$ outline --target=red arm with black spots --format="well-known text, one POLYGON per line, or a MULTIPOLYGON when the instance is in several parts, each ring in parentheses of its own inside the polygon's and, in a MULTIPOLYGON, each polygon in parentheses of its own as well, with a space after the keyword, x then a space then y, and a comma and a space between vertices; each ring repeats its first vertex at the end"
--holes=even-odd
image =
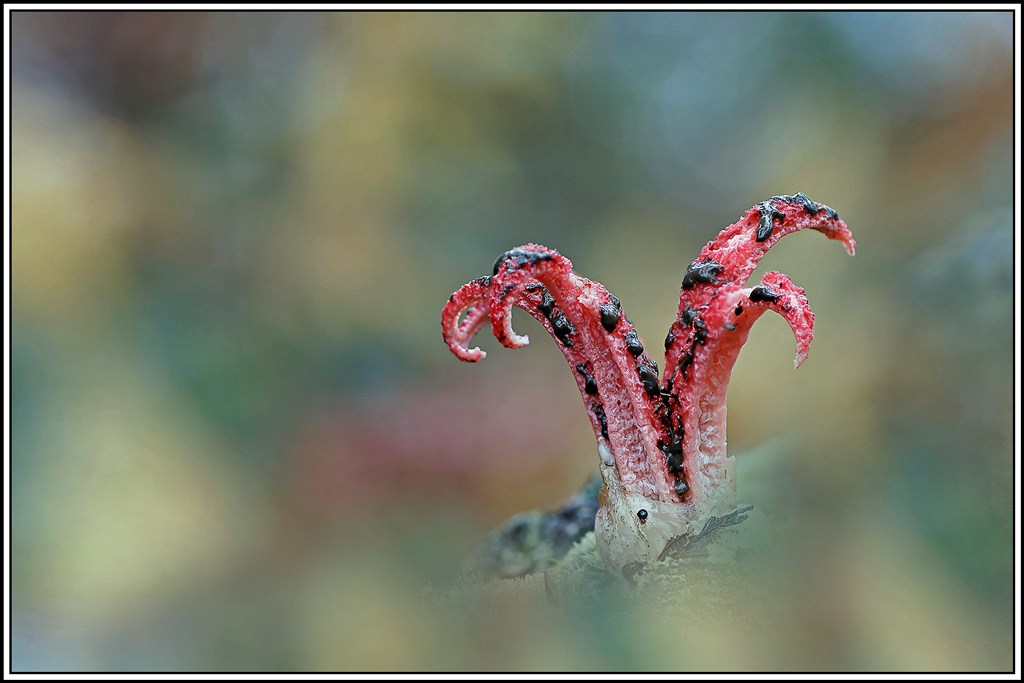
POLYGON ((493 275, 470 282, 452 296, 441 315, 444 338, 453 352, 464 361, 477 361, 486 355, 479 348, 467 349, 468 344, 487 318, 497 339, 507 347, 518 348, 529 342, 511 328, 511 310, 514 305, 526 311, 544 325, 571 366, 599 443, 599 449, 613 459, 627 489, 649 497, 665 496, 674 486, 663 464, 657 459, 659 434, 654 412, 661 406, 657 364, 647 356, 632 324, 622 313, 619 301, 599 284, 573 274, 571 262, 553 250, 531 243, 502 254, 495 264, 493 275), (460 324, 457 319, 464 311, 467 318, 460 324))
POLYGON ((745 283, 761 258, 783 236, 809 227, 843 243, 850 255, 856 250, 852 234, 834 211, 800 194, 775 197, 757 204, 705 246, 683 277, 678 314, 666 340, 666 371, 659 387, 657 368, 629 320, 622 313, 619 301, 601 285, 573 274, 571 262, 552 249, 531 243, 505 253, 495 263, 492 275, 472 281, 453 294, 442 313, 443 337, 458 358, 472 362, 484 358, 484 351, 467 345, 488 320, 500 343, 514 349, 529 343, 511 327, 511 307, 521 307, 545 326, 570 364, 592 423, 604 464, 613 462, 624 491, 669 505, 682 503, 698 512, 722 498, 723 489, 735 488, 725 450, 726 391, 732 368, 755 320, 768 309, 778 312, 789 322, 797 341, 797 366, 805 359, 813 334, 813 316, 804 293, 784 275, 769 271, 758 286, 749 289, 745 283))

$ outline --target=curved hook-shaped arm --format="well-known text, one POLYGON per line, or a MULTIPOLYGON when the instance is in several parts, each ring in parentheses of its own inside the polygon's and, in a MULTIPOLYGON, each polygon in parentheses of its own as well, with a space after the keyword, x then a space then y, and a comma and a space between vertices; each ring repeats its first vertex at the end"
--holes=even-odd
POLYGON ((613 460, 626 488, 646 497, 673 496, 674 478, 670 477, 658 455, 660 419, 655 414, 662 407, 656 363, 649 358, 631 322, 623 315, 619 301, 601 285, 573 274, 571 262, 556 251, 531 243, 505 253, 495 263, 494 274, 468 283, 451 297, 442 314, 442 330, 450 349, 463 361, 477 361, 486 355, 479 348, 467 349, 469 343, 488 318, 496 338, 506 347, 517 348, 528 344, 528 338, 515 333, 510 322, 513 305, 526 311, 545 326, 571 366, 594 429, 602 456, 613 460), (461 324, 457 320, 464 311, 467 315, 461 324))
POLYGON ((776 310, 789 321, 797 340, 797 367, 805 360, 813 334, 813 315, 802 289, 795 286, 786 276, 773 271, 766 274, 760 286, 746 290, 746 282, 762 257, 784 236, 807 228, 818 230, 831 239, 840 241, 851 256, 857 246, 848 228, 835 211, 800 194, 776 196, 749 209, 737 223, 729 226, 703 248, 699 257, 689 266, 682 280, 678 315, 666 339, 666 369, 662 385, 668 408, 664 450, 668 469, 689 484, 684 499, 700 508, 713 493, 736 489, 732 479, 732 464, 725 451, 726 392, 733 365, 754 321, 767 309, 776 310))

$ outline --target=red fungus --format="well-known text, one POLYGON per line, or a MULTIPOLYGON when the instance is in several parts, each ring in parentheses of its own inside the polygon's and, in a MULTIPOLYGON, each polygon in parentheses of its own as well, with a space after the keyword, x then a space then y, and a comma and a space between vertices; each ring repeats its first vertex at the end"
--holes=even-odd
POLYGON ((531 243, 505 253, 495 262, 493 275, 470 282, 452 295, 442 314, 443 335, 453 353, 465 361, 478 361, 486 354, 467 345, 488 320, 501 344, 515 349, 529 342, 511 329, 511 307, 518 306, 540 321, 553 337, 571 366, 595 431, 603 465, 613 464, 623 491, 671 506, 685 506, 689 520, 704 516, 736 489, 725 449, 726 392, 732 368, 755 320, 767 310, 776 311, 789 322, 797 341, 796 365, 803 363, 813 336, 814 318, 804 293, 785 275, 771 271, 752 289, 745 284, 760 259, 783 236, 809 227, 843 243, 850 256, 856 251, 852 234, 834 211, 800 194, 776 197, 757 204, 705 246, 683 276, 678 315, 666 340, 666 362, 663 380, 658 384, 658 370, 617 299, 601 285, 573 274, 571 262, 554 250, 531 243))

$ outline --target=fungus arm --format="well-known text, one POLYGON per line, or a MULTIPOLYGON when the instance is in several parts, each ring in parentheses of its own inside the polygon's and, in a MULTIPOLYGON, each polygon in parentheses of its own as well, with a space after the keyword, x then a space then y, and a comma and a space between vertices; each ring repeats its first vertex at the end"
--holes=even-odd
POLYGON ((856 244, 848 228, 835 211, 800 194, 776 196, 749 209, 737 223, 729 226, 703 248, 699 257, 688 268, 682 282, 677 320, 672 324, 666 343, 666 369, 662 387, 668 406, 666 443, 672 444, 666 455, 668 469, 687 481, 689 489, 683 499, 705 510, 718 500, 736 496, 731 461, 726 454, 726 392, 734 363, 754 321, 766 310, 775 310, 788 320, 797 340, 797 367, 805 360, 813 335, 814 317, 803 291, 786 276, 773 271, 766 274, 758 287, 746 288, 746 281, 766 252, 784 236, 810 227, 843 244, 849 254, 854 255, 856 244))
POLYGON ((623 315, 620 302, 601 285, 573 274, 571 262, 556 251, 531 243, 505 253, 495 263, 492 275, 468 283, 451 297, 442 314, 442 330, 450 349, 461 359, 472 362, 484 357, 483 351, 466 347, 488 318, 495 336, 506 347, 517 348, 527 344, 529 339, 513 332, 510 315, 513 306, 523 309, 544 325, 569 363, 593 425, 603 459, 611 455, 625 488, 638 494, 655 499, 677 500, 673 480, 658 459, 659 419, 656 414, 661 405, 657 364, 649 358, 631 322, 623 315), (464 311, 467 318, 460 324, 457 319, 464 311))

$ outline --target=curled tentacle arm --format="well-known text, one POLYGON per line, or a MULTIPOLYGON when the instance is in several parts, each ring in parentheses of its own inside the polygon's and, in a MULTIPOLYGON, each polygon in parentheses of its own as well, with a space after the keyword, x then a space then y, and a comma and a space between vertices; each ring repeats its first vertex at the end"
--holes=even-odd
POLYGON ((803 289, 793 284, 789 277, 776 271, 769 271, 763 277, 759 285, 745 292, 753 307, 762 307, 766 310, 774 310, 784 317, 792 329, 796 342, 796 356, 794 360, 794 368, 799 368, 806 359, 813 338, 814 316, 803 289))
POLYGON ((789 323, 797 340, 796 366, 805 360, 813 335, 814 318, 802 289, 795 286, 785 275, 769 271, 757 287, 747 288, 745 283, 764 254, 783 236, 810 227, 842 243, 851 256, 857 247, 850 231, 833 210, 799 194, 792 196, 778 196, 757 204, 705 246, 697 260, 688 267, 682 280, 678 315, 665 340, 666 356, 660 415, 660 462, 648 464, 648 470, 660 472, 660 464, 674 481, 675 503, 668 496, 652 502, 616 486, 616 471, 602 467, 606 487, 595 525, 602 557, 611 565, 624 571, 657 556, 670 540, 692 536, 697 520, 733 512, 737 504, 734 462, 726 453, 726 393, 733 366, 755 320, 769 308, 781 314, 789 323), (647 512, 645 521, 638 523, 638 508, 647 512))
POLYGON ((813 334, 813 315, 801 289, 792 284, 789 278, 773 271, 766 274, 760 286, 745 290, 746 281, 766 252, 784 236, 809 227, 843 244, 849 254, 854 255, 856 244, 847 226, 834 211, 800 194, 773 197, 754 206, 703 248, 698 258, 688 268, 683 277, 677 318, 666 339, 666 367, 662 387, 668 410, 664 440, 671 445, 666 452, 667 467, 688 486, 681 498, 702 508, 715 502, 711 491, 734 492, 731 460, 726 460, 725 445, 726 392, 733 365, 755 319, 769 307, 785 316, 797 339, 797 367, 806 357, 813 334))
POLYGON ((850 256, 855 255, 856 244, 847 226, 833 209, 814 202, 801 192, 794 195, 774 196, 768 200, 759 203, 744 213, 740 220, 726 228, 704 247, 695 263, 714 262, 723 265, 723 275, 732 281, 746 281, 762 257, 784 236, 808 228, 821 232, 829 238, 841 242, 850 256))
POLYGON ((466 350, 469 341, 488 318, 495 336, 505 346, 515 349, 528 343, 527 337, 515 334, 510 320, 513 305, 526 311, 545 326, 570 364, 598 439, 599 451, 613 460, 619 472, 623 487, 653 499, 675 499, 674 482, 658 459, 659 426, 655 414, 661 405, 657 365, 647 354, 631 322, 623 315, 619 301, 601 285, 573 274, 571 262, 554 250, 532 243, 504 253, 495 263, 493 275, 469 283, 452 296, 442 315, 442 326, 446 342, 459 359, 474 361, 484 357, 480 349, 466 350), (469 312, 461 325, 454 321, 468 308, 469 312))
POLYGON ((471 349, 467 348, 469 343, 488 319, 489 309, 489 298, 491 279, 488 275, 466 284, 450 297, 442 312, 442 326, 443 336, 451 351, 460 359, 467 362, 475 362, 485 357, 486 353, 478 347, 471 349), (466 317, 460 324, 459 319, 463 312, 467 313, 466 317))
POLYGON ((787 276, 773 271, 766 274, 759 286, 748 288, 733 284, 723 285, 702 313, 703 328, 702 343, 693 342, 690 352, 692 360, 673 406, 679 416, 683 456, 680 463, 689 486, 687 500, 701 510, 720 511, 737 504, 733 459, 726 454, 726 394, 733 367, 755 321, 767 310, 777 311, 790 324, 797 342, 797 366, 805 359, 813 334, 813 314, 802 289, 793 284, 787 276))

